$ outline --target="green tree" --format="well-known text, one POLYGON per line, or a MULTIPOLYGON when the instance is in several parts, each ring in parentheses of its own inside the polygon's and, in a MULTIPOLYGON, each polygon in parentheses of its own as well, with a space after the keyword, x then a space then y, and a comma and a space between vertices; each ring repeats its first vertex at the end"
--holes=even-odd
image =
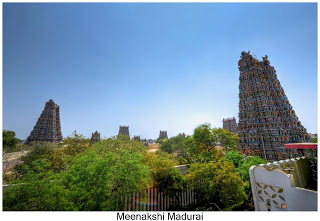
POLYGON ((251 188, 249 172, 250 167, 254 165, 265 164, 265 161, 259 157, 258 156, 254 156, 252 157, 247 157, 247 159, 242 162, 236 170, 240 174, 241 178, 244 182, 245 186, 245 190, 247 197, 247 198, 244 204, 237 208, 237 210, 254 210, 253 200, 252 196, 252 192, 251 188))
POLYGON ((3 193, 3 210, 8 211, 26 211, 30 210, 35 211, 46 211, 69 210, 73 210, 73 203, 69 200, 68 196, 69 192, 63 187, 61 178, 53 173, 50 169, 50 164, 48 160, 39 159, 32 162, 32 167, 26 167, 26 173, 20 182, 15 184, 10 188, 3 193))
POLYGON ((189 185, 196 193, 197 206, 202 210, 206 210, 207 208, 212 207, 210 204, 214 203, 223 210, 231 210, 236 207, 242 204, 246 198, 246 195, 244 189, 244 184, 241 179, 238 173, 235 172, 233 164, 227 161, 221 160, 216 162, 198 163, 192 164, 186 177, 189 185))
POLYGON ((66 154, 74 156, 89 148, 90 140, 85 138, 82 134, 78 134, 75 130, 71 136, 69 136, 63 140, 63 147, 65 148, 65 152, 66 154))
MULTIPOLYGON (((100 143, 95 145, 91 149, 87 149, 76 155, 68 155, 73 158, 69 165, 65 169, 55 173, 51 164, 51 160, 46 157, 42 157, 47 153, 42 153, 30 163, 25 165, 25 174, 21 180, 17 180, 12 184, 19 184, 13 186, 4 192, 4 210, 88 210, 92 211, 99 210, 124 210, 126 205, 126 199, 134 193, 145 193, 145 189, 149 187, 150 177, 150 169, 142 163, 143 158, 142 153, 124 148, 117 148, 113 151, 109 150, 113 148, 106 147, 109 143, 100 143)), ((113 142, 117 143, 119 140, 113 142)))
POLYGON ((250 167, 254 165, 265 164, 266 162, 264 160, 257 156, 253 156, 251 157, 247 157, 247 158, 237 169, 238 172, 240 173, 242 180, 246 182, 250 182, 249 171, 250 167))
POLYGON ((7 130, 3 130, 3 150, 6 152, 10 152, 17 151, 16 148, 18 143, 22 141, 14 136, 16 136, 16 135, 14 131, 7 130))
POLYGON ((23 164, 20 164, 16 165, 14 169, 16 173, 17 177, 21 177, 28 173, 29 171, 33 171, 34 167, 34 166, 33 162, 46 158, 51 154, 52 154, 53 149, 57 147, 58 146, 54 143, 48 142, 32 142, 31 145, 31 151, 25 155, 20 158, 23 162, 23 164))
POLYGON ((313 143, 317 143, 317 137, 313 137, 315 138, 311 138, 310 141, 313 143))
POLYGON ((197 145, 198 150, 199 148, 198 152, 209 151, 213 150, 216 146, 216 139, 212 132, 212 129, 210 124, 208 123, 197 126, 194 130, 194 135, 193 133, 192 137, 197 145))
POLYGON ((127 136, 120 135, 120 137, 116 136, 116 137, 109 138, 105 140, 100 141, 100 142, 95 144, 94 147, 95 148, 102 153, 111 152, 118 152, 122 150, 126 150, 130 152, 131 153, 137 153, 144 154, 147 152, 148 148, 142 142, 138 142, 134 140, 132 140, 126 139, 127 136))
POLYGON ((89 150, 81 154, 75 159, 74 163, 66 173, 63 182, 66 187, 71 193, 71 200, 75 205, 77 210, 93 211, 100 210, 125 210, 125 199, 135 193, 144 193, 144 189, 148 188, 148 183, 150 179, 150 170, 142 164, 142 156, 138 153, 130 153, 129 151, 122 149, 118 153, 110 152, 106 152, 102 153, 95 150, 89 150))
POLYGON ((220 143, 224 148, 224 149, 226 152, 231 151, 237 151, 239 150, 238 145, 239 141, 239 137, 235 134, 227 130, 220 128, 214 128, 213 130, 212 128, 212 133, 215 138, 216 142, 220 143))
POLYGON ((161 144, 159 149, 170 154, 174 153, 177 157, 182 157, 186 159, 188 157, 187 154, 187 147, 185 144, 185 138, 181 136, 177 135, 179 136, 171 137, 171 138, 166 140, 161 144))
POLYGON ((236 169, 237 168, 244 162, 244 156, 239 153, 241 152, 234 151, 231 151, 227 152, 225 156, 226 160, 227 160, 233 163, 236 169))
POLYGON ((149 153, 144 156, 144 164, 148 166, 151 170, 151 175, 154 182, 154 186, 156 186, 163 194, 168 196, 174 198, 174 202, 176 207, 180 207, 180 203, 177 194, 178 193, 184 190, 185 178, 180 172, 180 171, 174 168, 176 161, 174 157, 167 153, 158 151, 154 153, 149 153))

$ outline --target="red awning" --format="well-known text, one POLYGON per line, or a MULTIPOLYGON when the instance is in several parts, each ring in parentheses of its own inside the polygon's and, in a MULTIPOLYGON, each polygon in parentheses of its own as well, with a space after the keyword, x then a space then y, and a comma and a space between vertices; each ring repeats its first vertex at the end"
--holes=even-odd
POLYGON ((283 146, 287 149, 317 149, 317 143, 288 143, 290 144, 286 144, 283 146))

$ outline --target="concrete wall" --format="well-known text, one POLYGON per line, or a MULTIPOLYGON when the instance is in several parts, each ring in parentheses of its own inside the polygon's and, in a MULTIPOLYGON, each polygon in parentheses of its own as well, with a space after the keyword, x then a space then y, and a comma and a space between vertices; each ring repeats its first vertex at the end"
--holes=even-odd
POLYGON ((252 191, 255 208, 256 211, 317 211, 317 191, 301 188, 307 186, 310 173, 310 164, 308 164, 308 160, 304 158, 298 158, 296 159, 292 159, 256 166, 252 166, 249 171, 252 191))

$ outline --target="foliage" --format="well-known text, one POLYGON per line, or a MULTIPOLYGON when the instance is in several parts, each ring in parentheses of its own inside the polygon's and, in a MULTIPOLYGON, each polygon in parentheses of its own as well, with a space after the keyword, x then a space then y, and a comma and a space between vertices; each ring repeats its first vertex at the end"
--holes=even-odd
POLYGON ((112 140, 116 140, 129 141, 130 140, 130 136, 121 134, 118 135, 111 138, 112 140))
POLYGON ((52 150, 57 147, 57 145, 53 143, 47 142, 41 142, 43 143, 37 142, 32 142, 31 146, 32 150, 24 156, 21 157, 21 160, 25 163, 16 165, 14 169, 16 173, 17 177, 23 176, 29 172, 29 171, 33 171, 34 167, 33 161, 34 162, 38 160, 43 159, 52 154, 52 150))
POLYGON ((138 142, 134 140, 132 140, 122 139, 126 137, 121 135, 120 137, 122 138, 118 139, 118 136, 104 140, 100 141, 100 142, 95 144, 94 147, 95 148, 101 152, 118 152, 122 150, 126 150, 130 152, 131 153, 137 153, 144 154, 147 152, 148 148, 142 142, 138 142))
POLYGON ((22 183, 13 185, 10 189, 4 191, 3 202, 3 210, 8 211, 26 211, 30 210, 35 211, 46 211, 69 210, 73 210, 72 202, 68 201, 68 196, 69 192, 64 188, 59 177, 55 175, 51 172, 49 172, 50 164, 47 160, 37 160, 32 163, 32 169, 28 169, 26 174, 23 178, 22 183))
POLYGON ((186 177, 189 185, 196 193, 197 206, 205 208, 211 207, 209 203, 215 203, 220 208, 224 210, 230 210, 233 208, 242 204, 246 198, 246 196, 243 183, 238 173, 234 171, 234 166, 228 161, 221 160, 216 162, 200 163, 192 164, 186 177))
POLYGON ((234 151, 231 151, 227 152, 225 156, 226 160, 227 160, 233 163, 236 169, 237 168, 244 162, 244 156, 239 153, 241 152, 234 151))
POLYGON ((77 131, 74 131, 72 135, 73 136, 69 136, 63 140, 63 147, 65 147, 65 153, 69 155, 74 156, 85 150, 89 147, 90 140, 85 138, 83 135, 77 133, 77 131))
POLYGON ((184 142, 186 138, 183 137, 183 136, 177 135, 179 136, 171 137, 170 139, 166 139, 162 141, 164 142, 161 144, 159 149, 170 154, 174 154, 177 158, 179 158, 183 161, 187 160, 188 158, 187 150, 187 146, 185 142, 184 142))
POLYGON ((151 175, 155 186, 159 188, 159 191, 171 197, 177 197, 176 193, 183 190, 184 188, 185 179, 179 170, 175 169, 174 166, 176 163, 175 158, 171 155, 165 152, 158 151, 153 153, 149 153, 144 156, 144 164, 148 166, 152 171, 151 175))
POLYGON ((315 138, 311 138, 310 141, 313 143, 317 143, 317 137, 313 137, 315 138))
POLYGON ((125 210, 125 199, 133 193, 143 192, 144 189, 148 187, 149 176, 150 172, 148 168, 142 164, 142 158, 141 154, 129 152, 123 149, 117 153, 107 151, 103 153, 95 150, 89 150, 79 155, 76 159, 74 163, 66 173, 65 175, 64 184, 71 194, 71 200, 75 205, 78 210, 125 210))
POLYGON ((224 149, 226 152, 231 151, 235 151, 239 150, 238 145, 239 141, 239 137, 235 134, 227 130, 220 128, 216 128, 212 129, 212 131, 213 136, 214 136, 217 143, 221 143, 219 144, 224 147, 224 149))
POLYGON ((192 137, 194 140, 196 144, 199 149, 198 151, 202 152, 209 151, 213 150, 216 145, 216 140, 213 133, 212 134, 212 129, 210 124, 206 123, 198 126, 194 129, 194 133, 192 137))
POLYGON ((157 143, 161 144, 167 140, 167 138, 156 138, 158 139, 154 142, 157 143))
POLYGON ((215 148, 218 144, 223 146, 225 152, 232 151, 232 150, 237 152, 238 148, 239 137, 235 134, 223 129, 219 128, 211 128, 210 124, 206 123, 198 126, 195 128, 194 133, 192 137, 196 145, 192 147, 194 153, 207 152, 214 150, 215 148))
MULTIPOLYGON (((150 179, 150 169, 142 163, 143 158, 141 153, 137 152, 131 152, 124 148, 119 148, 115 151, 109 151, 110 149, 101 144, 95 148, 84 151, 73 158, 68 167, 58 173, 54 173, 50 160, 39 157, 30 163, 30 165, 25 165, 25 175, 20 181, 20 185, 15 185, 4 192, 4 209, 7 210, 103 210, 125 210, 125 199, 133 193, 141 192, 148 187, 150 179)), ((43 154, 38 155, 43 156, 43 154)))
POLYGON ((16 135, 14 131, 7 130, 3 130, 3 151, 7 152, 7 153, 16 151, 20 151, 16 149, 18 143, 22 141, 14 136, 16 136, 16 135))
POLYGON ((245 191, 247 196, 247 199, 243 205, 237 208, 237 210, 254 210, 252 194, 251 188, 250 181, 249 171, 250 167, 254 165, 265 164, 265 161, 259 157, 258 156, 254 156, 252 157, 247 157, 245 161, 244 159, 237 169, 235 170, 238 172, 239 172, 241 177, 244 182, 245 191))
POLYGON ((237 169, 238 172, 240 173, 242 180, 246 182, 250 182, 249 171, 250 167, 254 165, 265 164, 266 162, 264 160, 257 156, 253 156, 251 157, 247 157, 247 158, 237 169))

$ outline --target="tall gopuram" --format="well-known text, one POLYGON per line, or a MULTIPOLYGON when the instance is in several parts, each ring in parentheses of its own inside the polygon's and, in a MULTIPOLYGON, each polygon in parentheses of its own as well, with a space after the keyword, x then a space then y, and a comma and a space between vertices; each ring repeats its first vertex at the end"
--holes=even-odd
POLYGON ((61 142, 63 139, 61 130, 60 119, 60 113, 59 106, 55 104, 53 100, 51 98, 45 105, 44 109, 41 114, 29 137, 27 138, 25 143, 27 144, 34 141, 47 142, 61 142))
POLYGON ((266 55, 261 62, 251 56, 249 51, 248 53, 244 52, 241 53, 241 58, 238 63, 240 73, 239 96, 239 112, 238 133, 240 140, 239 145, 242 153, 248 155, 254 155, 259 156, 264 159, 274 160, 278 160, 296 156, 297 151, 285 151, 283 147, 285 143, 293 143, 306 141, 309 139, 306 130, 301 124, 288 100, 282 87, 277 77, 276 71, 269 61, 266 55))
POLYGON ((90 144, 94 144, 100 141, 100 132, 99 134, 96 130, 93 134, 92 132, 92 136, 90 140, 90 144))
POLYGON ((231 117, 233 118, 229 118, 223 119, 223 129, 227 130, 233 133, 237 134, 237 125, 235 117, 231 117))
POLYGON ((119 131, 118 135, 122 135, 129 136, 130 138, 129 131, 129 126, 121 126, 119 127, 119 131))
POLYGON ((159 139, 168 139, 167 132, 168 131, 160 131, 159 139))

